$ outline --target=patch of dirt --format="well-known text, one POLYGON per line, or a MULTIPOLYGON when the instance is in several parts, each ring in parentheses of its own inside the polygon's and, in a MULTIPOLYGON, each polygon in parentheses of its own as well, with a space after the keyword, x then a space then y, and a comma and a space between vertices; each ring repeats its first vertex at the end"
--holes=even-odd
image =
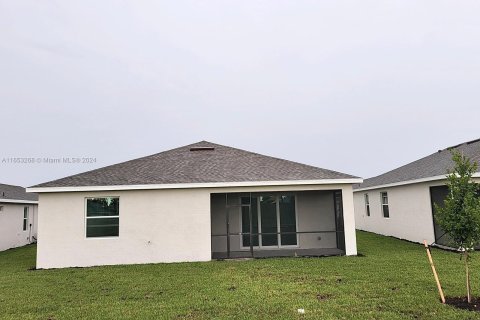
POLYGON ((327 300, 333 296, 330 294, 317 294, 317 299, 318 301, 322 301, 327 300))
POLYGON ((467 301, 467 297, 446 297, 446 304, 450 305, 457 308, 472 311, 480 312, 480 298, 472 298, 472 302, 469 304, 467 301))

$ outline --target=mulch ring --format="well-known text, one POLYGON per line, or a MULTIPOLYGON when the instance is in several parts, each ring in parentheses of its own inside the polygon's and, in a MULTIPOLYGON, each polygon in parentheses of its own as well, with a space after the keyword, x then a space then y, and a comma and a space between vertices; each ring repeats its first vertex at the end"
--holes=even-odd
POLYGON ((467 297, 446 297, 445 300, 446 300, 446 304, 453 306, 457 308, 471 311, 475 311, 480 312, 480 298, 474 298, 472 297, 470 305, 467 301, 467 297))

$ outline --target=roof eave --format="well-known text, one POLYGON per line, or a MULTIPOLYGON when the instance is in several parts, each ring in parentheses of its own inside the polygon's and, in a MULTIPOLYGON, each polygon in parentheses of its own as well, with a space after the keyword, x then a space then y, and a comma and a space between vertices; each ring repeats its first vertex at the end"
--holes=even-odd
MULTIPOLYGON (((393 183, 378 185, 371 186, 363 188, 354 189, 353 191, 356 192, 386 188, 400 186, 414 184, 426 182, 430 182, 442 180, 446 180, 447 179, 447 175, 439 175, 441 176, 436 176, 418 179, 403 181, 393 183)), ((480 178, 480 172, 477 172, 472 175, 473 178, 480 178)))
POLYGON ((204 188, 241 187, 264 186, 280 186, 303 185, 315 185, 338 184, 358 184, 363 182, 363 179, 359 178, 345 178, 343 179, 331 179, 309 180, 296 180, 274 181, 257 181, 235 182, 224 182, 202 183, 187 183, 165 184, 132 185, 93 186, 79 186, 57 187, 34 187, 26 188, 27 192, 42 193, 69 192, 96 191, 146 190, 165 189, 183 189, 204 188))

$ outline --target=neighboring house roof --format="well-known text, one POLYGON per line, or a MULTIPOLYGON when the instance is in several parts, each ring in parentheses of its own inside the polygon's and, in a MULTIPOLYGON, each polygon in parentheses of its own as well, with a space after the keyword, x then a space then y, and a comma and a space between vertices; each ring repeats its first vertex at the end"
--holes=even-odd
POLYGON ((25 188, 18 186, 4 184, 0 184, 0 202, 12 202, 25 203, 38 201, 38 195, 33 193, 27 193, 25 188))
POLYGON ((52 181, 33 186, 31 189, 61 187, 147 185, 188 184, 234 182, 283 181, 302 180, 356 179, 356 183, 360 182, 357 177, 351 175, 263 155, 213 143, 205 141, 196 143, 137 159, 52 181))
MULTIPOLYGON (((467 157, 480 164, 480 139, 477 139, 447 148, 434 153, 428 156, 373 178, 365 179, 363 183, 359 185, 355 185, 354 189, 358 190, 373 189, 381 187, 427 181, 438 180, 444 179, 448 171, 453 169, 454 165, 451 152, 454 149, 462 153, 467 157)), ((478 171, 480 173, 480 165, 478 171)))

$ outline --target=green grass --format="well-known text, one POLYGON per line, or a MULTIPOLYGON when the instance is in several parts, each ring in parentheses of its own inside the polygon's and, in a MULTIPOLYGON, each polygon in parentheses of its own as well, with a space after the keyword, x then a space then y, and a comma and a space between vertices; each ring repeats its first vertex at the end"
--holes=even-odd
MULTIPOLYGON (((0 319, 108 319, 131 318, 154 319, 194 319, 215 318, 258 319, 273 318, 297 319, 467 319, 480 318, 480 314, 456 309, 440 303, 423 246, 363 232, 357 232, 360 257, 302 258, 287 258, 213 262, 120 266, 29 271, 35 264, 35 245, 0 253, 0 319), (297 308, 305 308, 305 315, 298 315, 297 308)), ((433 249, 433 256, 444 288, 448 297, 464 295, 463 263, 456 254, 433 249)), ((480 254, 472 257, 473 275, 473 290, 475 295, 480 295, 480 254)))

